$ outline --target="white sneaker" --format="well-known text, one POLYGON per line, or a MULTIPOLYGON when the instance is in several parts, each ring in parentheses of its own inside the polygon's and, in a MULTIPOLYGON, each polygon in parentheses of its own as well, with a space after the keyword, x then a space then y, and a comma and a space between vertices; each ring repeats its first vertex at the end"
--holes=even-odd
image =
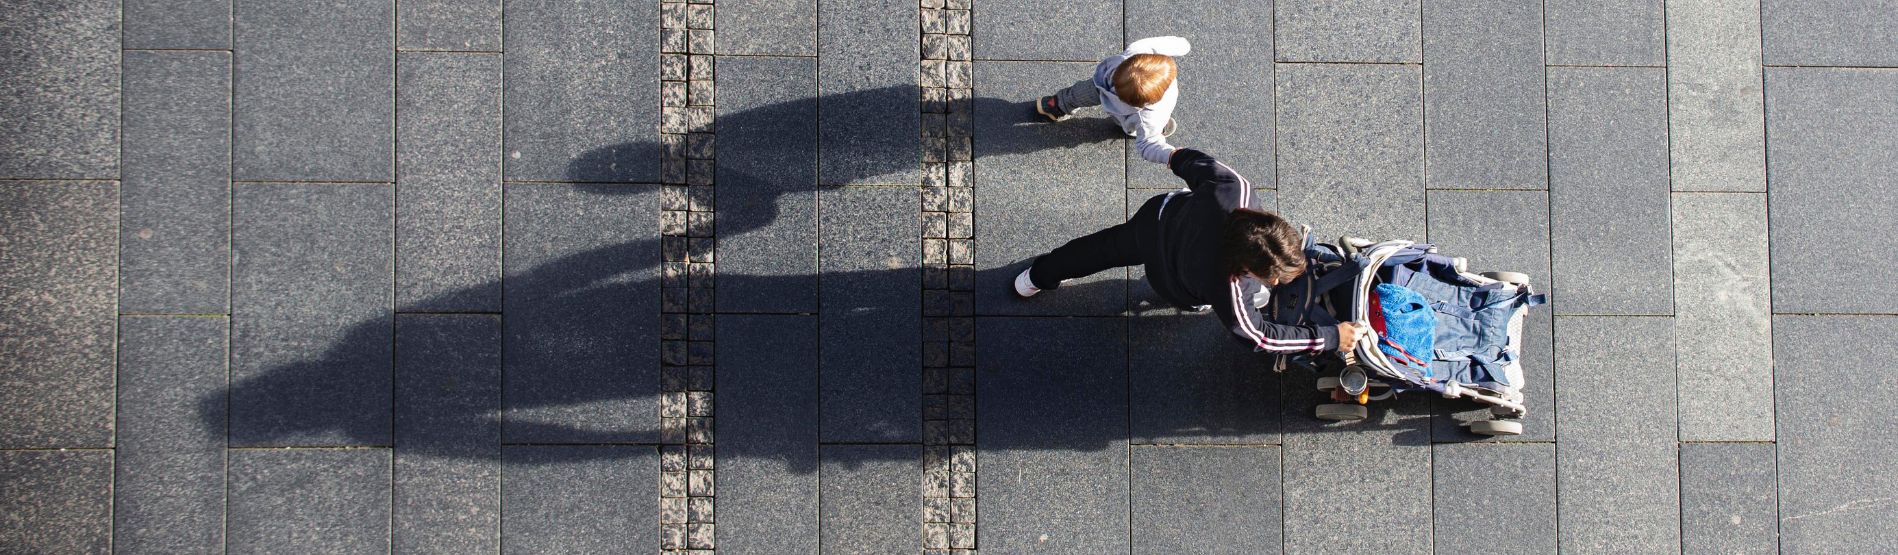
POLYGON ((1028 298, 1042 291, 1033 284, 1029 274, 1032 268, 1026 269, 1016 277, 1013 284, 1015 293, 1020 297, 1028 298))

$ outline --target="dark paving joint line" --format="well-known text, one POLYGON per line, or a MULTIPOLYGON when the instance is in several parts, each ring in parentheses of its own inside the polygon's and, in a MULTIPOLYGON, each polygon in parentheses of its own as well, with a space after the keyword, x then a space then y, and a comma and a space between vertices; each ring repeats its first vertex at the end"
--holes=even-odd
POLYGON ((923 252, 923 421, 924 427, 923 488, 923 548, 932 553, 971 553, 976 547, 976 467, 974 293, 975 248, 973 202, 958 202, 953 199, 973 199, 973 93, 972 0, 920 0, 923 178, 921 223, 923 252))
POLYGON ((660 417, 663 444, 660 448, 660 548, 667 552, 712 553, 716 546, 715 518, 714 407, 715 368, 713 329, 715 264, 714 143, 715 2, 711 0, 665 0, 661 5, 660 124, 663 152, 660 176, 662 256, 660 417))

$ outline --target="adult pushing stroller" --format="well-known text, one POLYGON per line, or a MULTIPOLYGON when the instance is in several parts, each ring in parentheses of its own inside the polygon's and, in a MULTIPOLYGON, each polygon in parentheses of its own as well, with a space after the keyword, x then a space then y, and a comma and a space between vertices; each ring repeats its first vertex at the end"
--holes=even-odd
POLYGON ((1291 325, 1334 325, 1343 320, 1369 324, 1373 331, 1349 348, 1319 355, 1280 356, 1273 365, 1280 372, 1295 364, 1320 374, 1316 388, 1344 401, 1318 405, 1315 416, 1330 420, 1360 420, 1367 417, 1366 403, 1406 392, 1427 391, 1448 398, 1464 398, 1488 405, 1495 419, 1469 423, 1471 432, 1486 435, 1517 435, 1522 433, 1524 376, 1520 364, 1522 327, 1528 308, 1545 303, 1547 297, 1533 292, 1527 275, 1513 272, 1468 273, 1464 259, 1442 255, 1431 245, 1395 240, 1376 243, 1346 236, 1334 244, 1315 242, 1307 230, 1305 251, 1309 269, 1298 278, 1275 288, 1262 311, 1266 320, 1291 325))

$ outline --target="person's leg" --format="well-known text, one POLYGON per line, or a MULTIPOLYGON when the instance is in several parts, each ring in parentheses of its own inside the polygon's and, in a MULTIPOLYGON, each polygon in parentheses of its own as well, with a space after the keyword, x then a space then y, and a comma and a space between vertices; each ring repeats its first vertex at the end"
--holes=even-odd
POLYGON ((1091 79, 1084 79, 1071 86, 1056 92, 1056 94, 1042 97, 1036 101, 1036 111, 1053 121, 1062 121, 1071 116, 1077 109, 1100 105, 1099 91, 1094 85, 1091 79))
POLYGON ((1134 225, 1129 221, 1073 240, 1036 259, 1028 272, 1030 280, 1036 289, 1056 289, 1061 281, 1083 277, 1113 268, 1142 264, 1134 234, 1134 225))

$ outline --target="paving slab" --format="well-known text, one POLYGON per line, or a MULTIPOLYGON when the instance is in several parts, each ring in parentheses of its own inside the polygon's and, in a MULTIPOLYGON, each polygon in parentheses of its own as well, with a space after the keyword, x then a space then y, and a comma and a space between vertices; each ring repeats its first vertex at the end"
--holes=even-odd
POLYGON ((1670 249, 1665 70, 1656 68, 1550 68, 1550 202, 1554 284, 1560 288, 1559 301, 1553 307, 1556 314, 1629 315, 1665 315, 1674 313, 1670 249))
POLYGON ((1100 553, 1129 550, 1129 457, 1126 422, 1127 398, 1125 324, 1120 319, 980 318, 976 332, 978 342, 976 388, 979 406, 977 448, 981 467, 976 476, 980 502, 976 545, 991 552, 1026 552, 1100 553))
POLYGON ((1674 193, 1673 225, 1675 261, 1676 323, 1679 336, 1696 338, 1680 345, 1677 357, 1680 411, 1680 436, 1683 441, 1770 441, 1774 440, 1773 359, 1769 292, 1767 195, 1748 193, 1674 193))
POLYGON ((1673 552, 1680 548, 1680 510, 1676 404, 1674 379, 1668 368, 1675 352, 1673 320, 1666 317, 1558 316, 1555 325, 1557 344, 1556 394, 1558 424, 1563 431, 1556 466, 1560 522, 1559 545, 1561 552, 1592 553, 1673 552))
POLYGON ((1890 257, 1862 255, 1898 250, 1898 237, 1890 233, 1889 198, 1898 193, 1898 183, 1888 177, 1898 172, 1898 107, 1889 101, 1898 95, 1898 70, 1798 68, 1770 68, 1767 79, 1770 194, 1773 311, 1779 313, 1898 313, 1898 302, 1886 296, 1861 294, 1863 284, 1898 280, 1898 262, 1890 257))
POLYGON ((0 450, 0 514, 6 515, 7 526, 0 528, 0 545, 10 552, 29 553, 86 553, 103 554, 112 552, 112 522, 113 452, 105 450, 71 451, 34 450, 26 451, 0 450))
POLYGON ((231 553, 378 553, 390 550, 391 488, 390 451, 386 449, 247 449, 230 451, 226 550, 231 553))
POLYGON ((469 51, 501 51, 503 0, 409 0, 398 5, 397 47, 402 50, 469 51))
POLYGON ((1760 8, 1758 0, 1739 1, 1675 0, 1667 4, 1668 80, 1671 175, 1675 191, 1766 191, 1766 184, 1760 8))
POLYGON ((1281 0, 1276 7, 1276 60, 1282 62, 1348 62, 1415 63, 1420 60, 1420 37, 1423 33, 1420 17, 1420 0, 1348 0, 1343 2, 1319 0, 1281 0))
POLYGON ((398 55, 399 76, 397 134, 397 305, 405 310, 495 312, 501 308, 501 128, 502 60, 499 54, 402 53, 398 55))
POLYGON ((722 99, 718 105, 719 138, 717 162, 718 205, 719 279, 728 285, 716 289, 719 312, 805 313, 817 311, 817 154, 818 102, 813 99, 817 89, 817 62, 810 58, 725 57, 719 60, 718 85, 722 99), (733 278, 747 280, 743 287, 729 287, 733 278))
POLYGON ((1780 316, 1774 322, 1778 443, 1777 469, 1779 502, 1778 524, 1780 549, 1786 553, 1879 552, 1898 544, 1898 530, 1889 525, 1898 506, 1898 462, 1894 462, 1891 446, 1898 445, 1898 401, 1881 393, 1891 381, 1877 350, 1862 348, 1898 332, 1898 319, 1888 316, 1780 316))
POLYGON ((114 179, 119 177, 121 5, 114 0, 11 2, 6 23, 0 23, 0 51, 9 54, 0 60, 0 99, 0 151, 8 154, 0 160, 0 179, 114 179))
MULTIPOLYGON (((1204 9, 1204 4, 1183 0, 1137 0, 1126 3, 1124 18, 1127 37, 1132 40, 1156 36, 1183 36, 1194 43, 1190 54, 1177 59, 1179 98, 1173 116, 1179 127, 1167 140, 1176 147, 1191 147, 1212 154, 1262 188, 1275 188, 1274 153, 1274 120, 1268 105, 1273 97, 1274 75, 1270 53, 1273 47, 1272 0, 1245 0, 1222 3, 1218 9, 1204 9)), ((1176 188, 1183 184, 1166 165, 1150 163, 1141 158, 1128 141, 1127 180, 1130 187, 1176 188)))
POLYGON ((805 316, 749 315, 721 315, 717 322, 719 372, 717 446, 719 503, 718 548, 739 553, 811 553, 819 550, 819 446, 818 340, 815 317, 805 316))
POLYGON ((915 188, 844 188, 820 192, 822 214, 820 251, 822 272, 820 322, 824 442, 921 442, 921 320, 919 202, 915 188))
POLYGON ((468 553, 497 551, 500 543, 501 505, 501 424, 502 318, 497 315, 397 315, 395 337, 396 375, 393 481, 394 550, 406 553, 468 553))
POLYGON ((230 49, 232 45, 232 31, 234 15, 233 0, 121 0, 124 27, 123 48, 131 49, 230 49))
POLYGON ((1760 19, 1765 63, 1776 65, 1832 66, 1869 66, 1890 67, 1898 64, 1898 0, 1761 0, 1760 19))
POLYGON ((1125 221, 1125 161, 1119 128, 1103 117, 1077 118, 1053 125, 1033 112, 1032 100, 1088 76, 1092 65, 1072 63, 981 62, 975 68, 977 100, 974 107, 974 143, 975 225, 984 239, 974 255, 978 274, 974 311, 987 315, 1107 315, 1119 313, 1125 302, 1124 271, 1112 270, 1079 279, 1027 302, 1013 296, 1007 284, 1035 258, 1073 239, 1125 221))
POLYGON ((1680 447, 1682 510, 1682 552, 1687 553, 1766 553, 1779 551, 1778 500, 1774 464, 1776 446, 1770 443, 1683 443, 1680 447))
POLYGON ((1423 22, 1431 32, 1423 37, 1423 82, 1425 105, 1425 144, 1427 183, 1433 189, 1547 189, 1546 103, 1543 62, 1543 16, 1540 4, 1503 0, 1429 2, 1423 8, 1423 22))
POLYGON ((1434 549, 1438 553, 1497 554, 1552 553, 1557 551, 1556 443, 1525 443, 1521 444, 1442 444, 1433 446, 1434 549), (1498 523, 1506 523, 1506 532, 1498 533, 1498 523))
MULTIPOLYGON (((1111 0, 1078 0, 1058 3, 1036 3, 1010 2, 985 4, 972 12, 974 58, 980 60, 1038 60, 1095 62, 1124 50, 1126 36, 1121 26, 1122 3, 1111 0)), ((1091 76, 1090 70, 1071 78, 1068 83, 1091 76)))
POLYGON ((1130 424, 1134 443, 1246 445, 1276 444, 1280 442, 1279 375, 1269 370, 1268 357, 1252 352, 1210 314, 1144 315, 1130 322, 1129 348, 1130 424))
POLYGON ((1664 0, 1549 0, 1545 5, 1547 44, 1546 62, 1553 65, 1609 66, 1664 66, 1667 62, 1664 39, 1665 23, 1664 0))
POLYGON ((115 456, 113 545, 121 552, 148 553, 216 552, 224 548, 226 423, 224 391, 229 380, 227 363, 229 319, 221 317, 165 317, 122 317, 119 336, 118 409, 119 428, 115 456))
POLYGON ((922 181, 920 98, 918 64, 920 33, 917 2, 913 0, 834 0, 821 3, 820 57, 825 61, 817 66, 820 112, 818 157, 820 182, 827 186, 853 184, 882 184, 914 186, 922 181))
POLYGON ((1283 546, 1279 449, 1274 446, 1226 448, 1220 447, 1159 447, 1137 446, 1132 449, 1132 533, 1134 553, 1167 553, 1250 554, 1279 551, 1283 546))
POLYGON ((509 446, 504 449, 507 488, 504 493, 501 544, 501 553, 623 553, 648 550, 659 544, 658 507, 654 500, 659 484, 658 452, 651 446, 621 445, 573 445, 565 446, 509 446))
POLYGON ((896 553, 916 551, 922 526, 922 498, 918 496, 918 479, 922 474, 922 449, 920 445, 824 445, 822 451, 820 519, 823 523, 820 546, 824 552, 855 553, 896 553))
POLYGON ((1423 114, 1419 67, 1413 66, 1349 64, 1304 64, 1278 66, 1278 205, 1293 221, 1310 226, 1319 237, 1358 236, 1377 240, 1424 235, 1423 114))
POLYGON ((506 179, 516 181, 614 182, 658 182, 664 150, 659 137, 659 42, 660 24, 658 3, 587 0, 578 2, 515 2, 505 24, 505 123, 506 179))
POLYGON ((303 3, 281 0, 238 0, 235 25, 234 128, 233 172, 238 181, 389 181, 393 178, 395 77, 393 0, 343 0, 317 11, 303 3))
POLYGON ((129 313, 229 313, 231 154, 231 55, 227 52, 181 52, 129 51, 124 54, 123 178, 120 202, 123 221, 120 231, 120 310, 129 313))
POLYGON ((235 190, 230 412, 232 446, 387 446, 390 442, 392 359, 393 192, 387 184, 244 184, 235 190))
POLYGON ((1334 423, 1315 419, 1315 407, 1327 398, 1315 390, 1316 374, 1291 368, 1283 376, 1282 405, 1284 422, 1283 465, 1285 552, 1430 553, 1432 549, 1432 501, 1429 399, 1418 395, 1370 404, 1368 419, 1354 423, 1334 423))
MULTIPOLYGON (((1551 292, 1548 195, 1539 191, 1432 191, 1428 193, 1429 212, 1428 241, 1446 255, 1466 258, 1471 271, 1508 271, 1528 274, 1536 291, 1546 294, 1551 292)), ((1551 305, 1533 306, 1524 322, 1520 359, 1526 384, 1522 387, 1529 413, 1523 420, 1524 435, 1493 437, 1470 433, 1465 423, 1492 418, 1486 406, 1471 402, 1435 399, 1436 425, 1433 432, 1435 441, 1547 441, 1555 439, 1554 368, 1551 305)))
POLYGON ((716 5, 715 27, 719 31, 717 49, 719 54, 794 56, 815 56, 818 52, 818 13, 817 0, 727 0, 716 5))
POLYGON ((505 348, 506 438, 508 442, 558 443, 654 442, 659 439, 660 335, 659 233, 656 187, 620 185, 519 185, 507 186, 506 213, 505 348))
POLYGON ((8 328, 0 340, 0 376, 6 376, 7 386, 0 389, 0 448, 111 447, 113 442, 115 297, 115 237, 118 224, 117 187, 114 182, 0 182, 0 243, 7 247, 0 255, 0 320, 8 328))

